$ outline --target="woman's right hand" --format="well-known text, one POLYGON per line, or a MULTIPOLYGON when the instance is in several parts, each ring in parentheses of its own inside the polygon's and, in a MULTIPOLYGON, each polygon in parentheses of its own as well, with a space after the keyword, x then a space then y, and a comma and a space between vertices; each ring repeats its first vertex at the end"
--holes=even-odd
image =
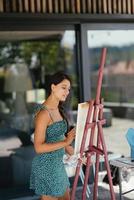
POLYGON ((67 134, 65 141, 67 145, 67 146, 71 144, 73 141, 75 137, 76 129, 74 128, 70 130, 67 134))

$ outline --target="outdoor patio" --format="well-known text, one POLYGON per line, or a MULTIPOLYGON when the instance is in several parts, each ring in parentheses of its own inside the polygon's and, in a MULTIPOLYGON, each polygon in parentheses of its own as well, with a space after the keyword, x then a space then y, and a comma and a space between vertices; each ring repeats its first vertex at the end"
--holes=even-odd
MULTIPOLYGON (((113 118, 112 121, 112 126, 110 127, 102 129, 104 130, 104 132, 105 140, 108 152, 113 152, 116 154, 120 154, 125 156, 129 156, 130 154, 130 150, 126 140, 125 135, 128 129, 129 128, 134 126, 134 124, 133 120, 123 119, 113 118)), ((109 185, 101 181, 106 173, 106 171, 101 171, 99 174, 99 183, 98 200, 101 200, 105 198, 106 200, 110 200, 109 185)), ((30 193, 27 193, 26 188, 24 188, 24 192, 23 193, 23 188, 21 188, 21 193, 25 195, 23 197, 19 198, 20 197, 16 195, 16 198, 12 198, 10 194, 10 192, 12 191, 8 190, 5 190, 5 195, 4 192, 0 191, 0 200, 10 200, 8 199, 17 200, 38 200, 38 198, 39 197, 30 195, 30 193), (9 195, 8 192, 8 191, 9 191, 9 195)), ((127 190, 128 189, 133 189, 134 187, 134 176, 130 177, 130 178, 128 182, 123 181, 123 191, 127 190)), ((134 192, 132 192, 125 195, 124 196, 123 200, 134 200, 134 192)), ((80 187, 77 188, 76 196, 76 200, 81 200, 81 198, 82 188, 80 187)), ((116 194, 116 199, 118 200, 119 198, 119 189, 118 185, 113 187, 116 194)), ((90 185, 91 193, 90 200, 92 200, 92 185, 90 185)), ((17 189, 16 192, 17 194, 17 189)))

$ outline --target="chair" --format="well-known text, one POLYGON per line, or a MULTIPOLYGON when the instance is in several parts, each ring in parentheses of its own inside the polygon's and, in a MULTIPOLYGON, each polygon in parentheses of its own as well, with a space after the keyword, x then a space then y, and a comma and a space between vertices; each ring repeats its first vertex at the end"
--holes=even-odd
POLYGON ((36 155, 34 149, 33 145, 28 145, 30 146, 25 146, 15 149, 13 154, 11 155, 12 167, 12 174, 13 184, 16 185, 27 185, 29 184, 31 168, 32 161, 35 155, 36 155), (18 168, 19 170, 19 175, 18 172, 18 168))
POLYGON ((126 137, 131 149, 131 159, 134 159, 134 129, 133 128, 129 128, 127 132, 126 137))

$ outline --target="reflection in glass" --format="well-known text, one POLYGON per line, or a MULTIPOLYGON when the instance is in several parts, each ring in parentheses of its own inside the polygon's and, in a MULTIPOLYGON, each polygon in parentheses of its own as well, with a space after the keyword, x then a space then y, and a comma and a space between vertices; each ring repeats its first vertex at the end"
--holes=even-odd
POLYGON ((133 103, 134 101, 133 99, 134 95, 133 86, 134 78, 133 80, 134 68, 134 36, 133 38, 134 31, 88 31, 88 43, 90 50, 90 59, 92 74, 92 87, 94 87, 96 78, 96 74, 98 69, 98 65, 100 57, 100 54, 102 47, 107 47, 108 51, 107 54, 106 65, 104 71, 103 91, 103 95, 105 99, 105 101, 112 102, 126 102, 133 103), (124 86, 125 83, 125 88, 124 86))
POLYGON ((101 51, 103 47, 107 47, 107 54, 105 67, 104 72, 103 84, 102 91, 102 97, 104 98, 104 102, 105 108, 108 108, 108 110, 104 110, 104 115, 107 121, 112 120, 112 126, 104 130, 108 151, 113 152, 117 154, 129 156, 130 155, 128 146, 127 145, 125 135, 128 128, 133 127, 134 111, 134 92, 133 88, 134 82, 134 39, 133 34, 134 36, 134 30, 97 30, 95 31, 91 30, 87 33, 88 35, 88 39, 89 53, 91 69, 91 76, 92 96, 94 97, 96 90, 95 91, 97 77, 101 51), (110 113, 112 110, 112 119, 110 113))
POLYGON ((73 110, 76 109, 79 98, 78 91, 78 77, 76 72, 75 59, 75 44, 74 31, 49 31, 39 32, 14 32, 14 36, 12 33, 12 41, 10 41, 10 32, 5 32, 3 42, 1 36, 0 51, 0 162, 1 163, 0 174, 0 194, 4 194, 4 199, 9 199, 9 195, 13 199, 16 197, 22 196, 27 193, 30 195, 29 186, 29 179, 31 167, 31 164, 34 154, 31 136, 34 131, 34 124, 33 120, 35 107, 46 99, 47 92, 46 94, 47 83, 50 74, 54 73, 60 70, 64 71, 70 75, 72 79, 72 87, 71 92, 72 94, 65 107, 68 113, 69 122, 72 126, 75 122, 73 114, 73 110), (19 189, 21 185, 21 190, 20 194, 16 194, 19 189), (8 188, 10 192, 8 193, 5 188, 8 188), (69 39, 74 42, 68 43, 69 39), (18 168, 19 170, 19 177, 18 174, 18 168))

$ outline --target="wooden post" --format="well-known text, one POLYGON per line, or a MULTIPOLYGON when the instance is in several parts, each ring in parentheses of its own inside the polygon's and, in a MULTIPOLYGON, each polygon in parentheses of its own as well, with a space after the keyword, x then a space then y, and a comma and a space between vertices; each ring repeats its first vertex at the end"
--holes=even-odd
POLYGON ((3 0, 1 0, 0 3, 0 12, 3 12, 4 10, 3 0))
POLYGON ((54 11, 55 13, 59 13, 59 9, 58 0, 55 0, 54 3, 54 11))
MULTIPOLYGON (((6 12, 11 12, 11 7, 10 3, 12 3, 8 0, 5 0, 5 8, 6 12)), ((15 3, 16 5, 16 0, 15 3)))
POLYGON ((134 13, 134 1, 132 0, 131 0, 132 12, 133 15, 134 13))
POLYGON ((46 0, 42 0, 42 12, 45 13, 47 12, 47 7, 46 0))
POLYGON ((94 0, 92 1, 93 7, 93 13, 97 13, 97 4, 96 0, 94 0))
POLYGON ((103 13, 107 14, 105 13, 107 13, 107 8, 108 4, 107 6, 107 0, 103 0, 103 13))
POLYGON ((81 3, 81 9, 82 13, 86 13, 86 0, 82 0, 81 3))
POLYGON ((118 0, 117 3, 117 8, 119 9, 117 9, 119 14, 121 14, 122 10, 122 0, 118 0))
MULTIPOLYGON (((52 2, 54 0, 49 0, 48 3, 48 11, 49 13, 53 13, 53 9, 52 2)), ((37 0, 37 1, 38 1, 39 0, 37 0)))
POLYGON ((126 10, 127 6, 126 5, 126 0, 122 0, 123 5, 122 14, 126 14, 127 13, 126 10))
POLYGON ((108 13, 111 14, 112 14, 112 7, 111 0, 108 0, 108 13))
POLYGON ((66 13, 70 13, 70 1, 69 0, 65 0, 64 4, 65 2, 65 11, 66 13))
POLYGON ((117 0, 113 0, 113 13, 116 14, 117 12, 117 0))
POLYGON ((41 4, 40 0, 36 0, 36 10, 39 14, 41 11, 41 4))
POLYGON ((88 13, 92 13, 92 0, 87 0, 87 9, 88 13))
POLYGON ((76 12, 79 13, 81 12, 81 7, 80 0, 76 0, 76 12))
POLYGON ((103 8, 102 4, 102 0, 101 0, 97 2, 98 4, 98 12, 101 13, 102 13, 102 6, 103 8))
POLYGON ((127 13, 130 14, 131 14, 131 9, 132 5, 131 4, 131 0, 127 0, 127 13))
POLYGON ((71 12, 74 13, 75 13, 75 0, 71 0, 71 12))
POLYGON ((30 0, 30 8, 32 13, 35 13, 35 4, 34 0, 30 0))
POLYGON ((22 0, 19 0, 18 3, 19 12, 23 12, 23 5, 22 0))
POLYGON ((64 0, 60 0, 59 4, 60 2, 60 13, 64 13, 64 0))
POLYGON ((25 12, 29 12, 29 4, 28 0, 24 0, 24 10, 25 12))

